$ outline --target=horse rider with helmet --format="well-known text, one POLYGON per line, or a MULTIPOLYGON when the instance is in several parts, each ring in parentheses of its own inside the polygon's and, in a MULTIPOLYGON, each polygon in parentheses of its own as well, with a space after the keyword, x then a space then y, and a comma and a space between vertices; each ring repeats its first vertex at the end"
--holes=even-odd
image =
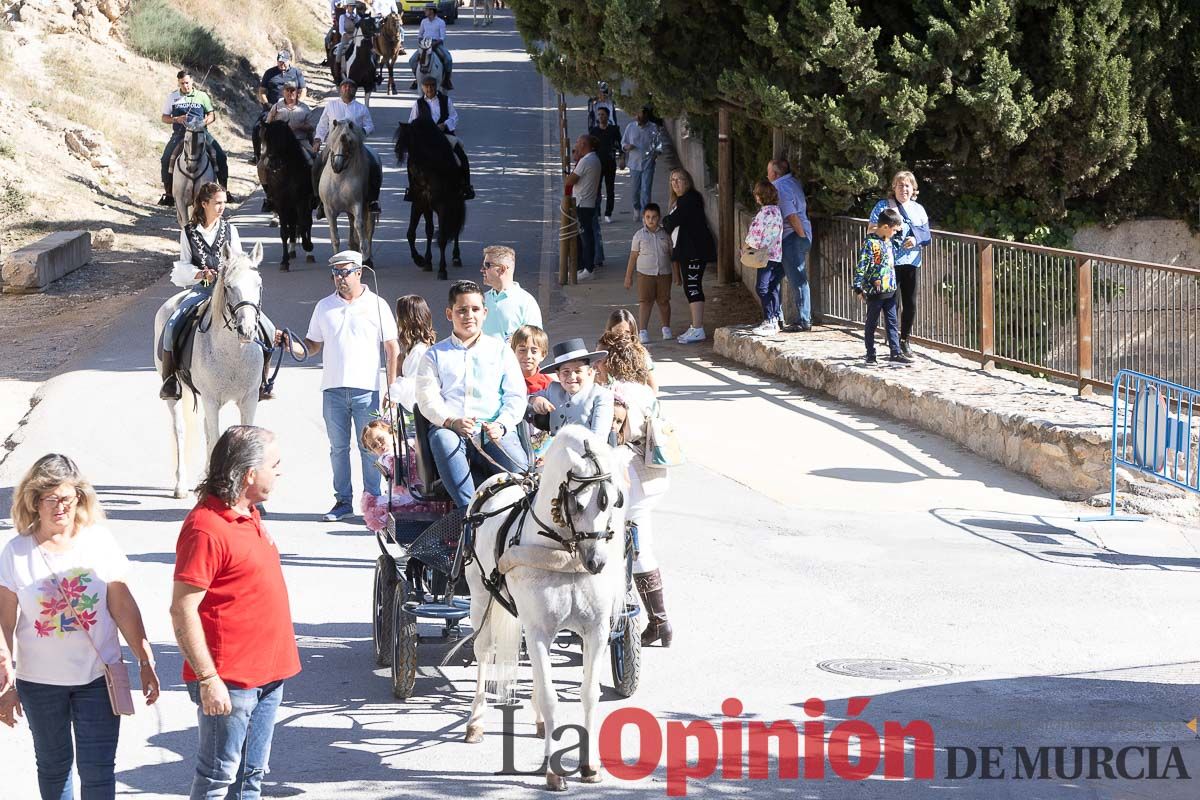
MULTIPOLYGON (((453 62, 449 52, 445 47, 446 31, 446 25, 444 20, 438 17, 437 8, 433 3, 429 3, 424 6, 425 18, 421 20, 418 33, 418 42, 429 38, 433 44, 433 52, 441 61, 444 73, 442 81, 443 87, 447 90, 454 90, 451 78, 453 62)), ((415 77, 420 53, 415 51, 408 61, 415 77)), ((409 88, 416 89, 417 85, 415 79, 409 88)))
MULTIPOLYGON (((173 266, 170 279, 175 285, 188 290, 164 325, 160 343, 162 383, 159 396, 163 399, 179 399, 182 392, 177 373, 179 366, 175 352, 177 328, 199 304, 211 297, 213 286, 231 254, 241 252, 240 238, 236 226, 224 218, 227 192, 214 182, 208 182, 200 188, 189 223, 180 233, 180 256, 173 266)), ((259 322, 263 341, 278 345, 282 335, 266 316, 260 313, 259 322)), ((263 384, 260 388, 260 400, 272 399, 267 384, 270 352, 264 348, 263 384)))
POLYGON ((303 100, 306 86, 304 77, 301 71, 291 64, 292 58, 288 50, 280 50, 277 54, 276 65, 266 70, 263 74, 257 90, 257 98, 262 112, 252 131, 253 156, 251 163, 256 164, 261 154, 261 129, 266 123, 267 114, 283 97, 283 86, 289 82, 295 83, 299 90, 298 100, 303 100))
MULTIPOLYGON (((331 99, 325 106, 314 136, 313 148, 316 153, 313 165, 312 185, 317 206, 317 219, 324 218, 325 212, 319 198, 320 178, 329 153, 322 149, 322 143, 327 137, 333 122, 343 120, 353 121, 369 136, 375 129, 369 109, 355 99, 357 85, 348 76, 339 83, 339 97, 331 99)), ((364 143, 363 149, 369 161, 370 171, 368 192, 369 210, 373 213, 380 214, 379 197, 382 184, 382 165, 374 149, 364 143)))
MULTIPOLYGON (((422 79, 422 95, 415 101, 410 113, 409 122, 412 123, 422 118, 432 120, 447 137, 459 162, 463 178, 463 199, 473 199, 476 195, 471 183, 469 162, 461 141, 456 135, 458 116, 451 98, 437 89, 437 80, 430 75, 422 79)), ((405 200, 410 200, 406 189, 405 200)))
MULTIPOLYGON (((172 168, 177 149, 182 146, 189 119, 202 119, 206 127, 215 122, 215 111, 211 100, 206 92, 196 88, 190 71, 183 69, 177 73, 178 89, 169 94, 164 104, 161 117, 162 123, 172 125, 172 134, 163 151, 160 161, 160 177, 165 191, 158 204, 162 206, 173 206, 172 187, 172 168)), ((207 141, 212 153, 218 182, 225 188, 228 184, 228 167, 226 154, 212 135, 206 131, 207 141)), ((227 202, 236 202, 235 198, 226 190, 227 202)))

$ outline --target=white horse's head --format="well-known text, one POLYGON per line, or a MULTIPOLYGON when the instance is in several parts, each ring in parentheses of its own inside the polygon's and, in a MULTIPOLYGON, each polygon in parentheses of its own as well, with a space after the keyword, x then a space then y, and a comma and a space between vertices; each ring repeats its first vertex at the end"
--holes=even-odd
POLYGON ((559 430, 546 455, 539 490, 553 496, 551 517, 564 545, 577 553, 582 564, 593 575, 601 573, 609 559, 614 538, 623 544, 625 517, 624 513, 625 479, 618 471, 614 453, 607 443, 582 425, 571 425, 559 430))
POLYGON ((228 253, 224 267, 213 291, 212 305, 214 316, 224 320, 225 326, 234 330, 243 344, 253 341, 257 331, 262 299, 262 280, 258 268, 262 258, 262 244, 257 242, 249 255, 239 251, 228 253))

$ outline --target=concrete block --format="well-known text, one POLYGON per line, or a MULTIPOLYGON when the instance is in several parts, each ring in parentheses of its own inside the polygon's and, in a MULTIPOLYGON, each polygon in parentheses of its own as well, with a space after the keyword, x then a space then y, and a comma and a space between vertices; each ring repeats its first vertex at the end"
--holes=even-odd
POLYGON ((51 234, 37 242, 13 252, 7 257, 0 273, 4 293, 32 293, 44 291, 50 284, 82 266, 91 260, 91 235, 85 231, 64 231, 51 234))

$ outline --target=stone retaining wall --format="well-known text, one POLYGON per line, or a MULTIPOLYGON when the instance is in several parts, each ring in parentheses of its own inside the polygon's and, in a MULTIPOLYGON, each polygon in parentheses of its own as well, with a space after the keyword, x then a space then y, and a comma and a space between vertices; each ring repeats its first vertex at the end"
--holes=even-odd
POLYGON ((887 415, 947 438, 1013 471, 1025 474, 1046 488, 1070 499, 1083 499, 1109 489, 1111 457, 1111 405, 1103 398, 1078 399, 1072 390, 1012 372, 983 372, 974 361, 930 350, 911 367, 865 366, 862 362, 863 346, 848 331, 818 328, 811 333, 767 338, 751 334, 745 327, 725 327, 715 331, 715 352, 732 360, 865 409, 887 415))

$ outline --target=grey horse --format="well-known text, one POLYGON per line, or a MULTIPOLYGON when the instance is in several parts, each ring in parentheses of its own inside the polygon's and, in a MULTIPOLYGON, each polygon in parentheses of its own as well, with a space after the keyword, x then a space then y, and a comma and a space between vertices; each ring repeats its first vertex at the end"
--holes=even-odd
POLYGON ((370 183, 370 165, 366 151, 365 132, 353 122, 348 120, 333 121, 326 145, 328 151, 326 168, 322 170, 319 187, 319 197, 326 214, 334 254, 342 250, 338 229, 338 216, 347 214, 349 230, 349 248, 361 252, 368 267, 372 265, 372 244, 375 220, 368 208, 368 191, 370 183))
MULTIPOLYGON (((191 366, 191 378, 203 404, 205 439, 204 461, 220 435, 219 414, 221 407, 230 402, 237 403, 241 424, 254 424, 263 370, 263 350, 256 340, 262 296, 262 280, 257 268, 262 259, 262 244, 256 244, 250 255, 235 251, 230 253, 214 287, 207 317, 196 331, 191 366)), ((167 400, 173 421, 177 456, 174 494, 178 499, 184 497, 189 486, 186 479, 186 414, 192 410, 194 399, 189 386, 180 400, 167 400)), ((156 370, 161 366, 158 344, 164 324, 187 291, 166 300, 155 316, 154 334, 156 370)))
POLYGON ((202 121, 196 122, 189 121, 183 140, 181 151, 172 163, 172 192, 180 228, 185 227, 189 221, 190 209, 201 186, 216 179, 215 165, 208 152, 206 129, 202 121))

